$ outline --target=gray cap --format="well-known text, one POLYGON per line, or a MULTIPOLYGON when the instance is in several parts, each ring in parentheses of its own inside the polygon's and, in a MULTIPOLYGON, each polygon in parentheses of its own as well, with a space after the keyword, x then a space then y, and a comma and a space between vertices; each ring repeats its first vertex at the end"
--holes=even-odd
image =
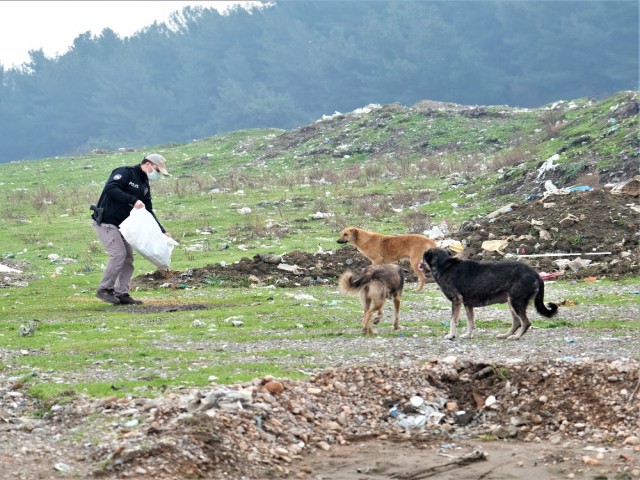
POLYGON ((154 153, 146 156, 142 161, 146 160, 157 166, 161 174, 169 176, 169 174, 166 168, 166 161, 163 156, 159 154, 154 153))

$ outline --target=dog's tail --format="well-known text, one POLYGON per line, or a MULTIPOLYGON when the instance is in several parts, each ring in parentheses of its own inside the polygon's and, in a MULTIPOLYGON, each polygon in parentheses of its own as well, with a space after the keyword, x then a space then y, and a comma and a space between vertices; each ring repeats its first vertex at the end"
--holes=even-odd
MULTIPOLYGON (((388 292, 388 287, 385 281, 380 278, 380 273, 378 270, 370 268, 366 268, 357 277, 350 269, 344 272, 339 279, 338 285, 340 292, 347 294, 358 294, 364 287, 377 288, 380 295, 386 296, 388 292)), ((401 291, 404 278, 400 269, 398 269, 400 277, 400 291, 401 291)))
POLYGON ((549 318, 553 317, 557 313, 558 309, 558 305, 554 303, 549 303, 545 306, 544 299, 544 281, 538 275, 539 287, 534 302, 536 310, 539 314, 549 318))
POLYGON ((340 276, 338 284, 339 289, 342 293, 349 294, 354 294, 358 293, 360 289, 359 286, 354 285, 353 282, 354 273, 350 270, 347 270, 340 276))

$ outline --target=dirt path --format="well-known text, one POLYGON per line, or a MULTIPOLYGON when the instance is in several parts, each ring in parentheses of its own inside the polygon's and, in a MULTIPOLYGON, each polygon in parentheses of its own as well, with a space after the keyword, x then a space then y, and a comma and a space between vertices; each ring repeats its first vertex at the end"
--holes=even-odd
POLYGON ((552 445, 547 442, 534 443, 511 441, 486 441, 458 440, 448 443, 434 441, 422 443, 386 440, 369 440, 335 448, 329 452, 317 451, 291 466, 293 470, 298 471, 298 478, 307 478, 315 480, 378 480, 387 479, 410 480, 436 479, 441 480, 481 480, 530 479, 540 480, 573 479, 592 479, 637 478, 640 474, 640 452, 631 452, 613 448, 584 447, 569 443, 552 445))

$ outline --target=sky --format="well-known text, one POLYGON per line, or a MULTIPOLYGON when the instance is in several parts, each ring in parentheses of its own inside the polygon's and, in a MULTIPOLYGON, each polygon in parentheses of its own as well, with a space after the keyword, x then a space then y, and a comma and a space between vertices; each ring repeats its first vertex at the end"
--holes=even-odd
POLYGON ((28 51, 42 49, 47 57, 54 58, 67 52, 78 36, 89 31, 98 36, 104 28, 110 28, 121 37, 127 37, 156 21, 160 23, 168 20, 171 13, 182 10, 185 6, 201 6, 214 7, 221 11, 234 4, 247 2, 206 0, 202 1, 137 1, 131 0, 119 1, 4 1, 0 2, 0 63, 7 69, 29 61, 28 51))

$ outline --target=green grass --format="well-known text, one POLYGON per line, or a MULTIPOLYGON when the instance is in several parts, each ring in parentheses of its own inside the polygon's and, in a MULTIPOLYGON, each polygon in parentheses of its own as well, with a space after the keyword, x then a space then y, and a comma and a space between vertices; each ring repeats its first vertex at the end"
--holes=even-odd
MULTIPOLYGON (((487 107, 486 115, 476 118, 437 112, 427 115, 387 106, 358 118, 321 122, 295 133, 268 129, 233 132, 182 145, 161 145, 135 152, 84 155, 0 164, 0 262, 15 262, 28 276, 28 286, 0 287, 0 371, 13 380, 24 382, 29 392, 43 399, 82 393, 96 396, 123 395, 141 390, 160 393, 167 388, 208 385, 212 376, 225 384, 270 375, 299 379, 307 371, 325 366, 322 352, 314 351, 313 339, 347 339, 359 337, 361 308, 357 299, 338 296, 335 287, 276 289, 230 286, 224 278, 210 276, 204 288, 159 289, 135 293, 149 305, 175 305, 199 308, 141 313, 104 304, 93 297, 107 258, 90 224, 89 205, 95 203, 112 168, 139 163, 144 153, 161 152, 168 160, 172 176, 153 185, 154 211, 180 245, 173 252, 172 270, 183 271, 264 253, 311 252, 336 249, 337 232, 349 224, 389 234, 424 230, 443 221, 455 225, 520 198, 516 196, 492 194, 494 188, 519 180, 559 149, 569 146, 561 157, 565 178, 575 178, 589 161, 584 155, 593 151, 599 165, 615 166, 620 152, 637 142, 637 118, 621 119, 619 130, 608 134, 610 110, 626 93, 589 106, 586 99, 576 100, 580 108, 564 111, 555 138, 545 138, 545 117, 539 112, 487 107), (87 369, 99 370, 105 378, 88 384, 78 380, 87 369), (377 155, 373 147, 388 141, 397 144, 397 153, 377 155), (34 320, 40 324, 32 337, 18 335, 20 325, 34 320), (587 147, 570 143, 582 134, 598 140, 587 147), (491 165, 497 157, 514 162, 500 171, 491 165), (311 216, 318 211, 332 213, 333 217, 314 221, 311 216), (249 356, 233 345, 255 345, 255 351, 249 356), (296 292, 314 296, 313 300, 295 298, 296 292), (243 327, 233 327, 231 318, 241 319, 243 327), (239 211, 244 207, 252 209, 248 215, 239 211)), ((383 325, 381 336, 415 335, 433 339, 442 337, 448 327, 428 314, 449 306, 440 294, 406 292, 406 301, 420 304, 425 320, 408 325, 400 334, 383 325)), ((582 302, 614 308, 639 301, 637 295, 614 295, 567 284, 568 296, 582 302)), ((603 317, 579 321, 579 328, 620 330, 640 328, 636 319, 614 319, 603 317)), ((504 307, 497 307, 480 328, 505 330, 504 307)), ((540 328, 574 328, 562 320, 536 322, 540 328)), ((153 265, 138 257, 134 276, 153 271, 153 265)), ((628 289, 639 283, 637 278, 618 283, 628 289)), ((344 356, 360 354, 356 351, 345 351, 344 356)))

